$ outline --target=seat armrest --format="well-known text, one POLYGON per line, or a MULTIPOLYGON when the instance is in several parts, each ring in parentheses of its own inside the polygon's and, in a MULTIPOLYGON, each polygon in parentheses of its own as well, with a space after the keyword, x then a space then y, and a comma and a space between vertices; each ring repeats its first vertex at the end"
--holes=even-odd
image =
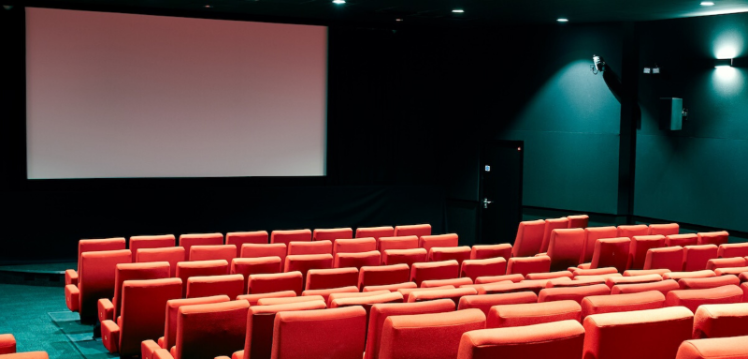
POLYGON ((117 324, 110 320, 107 320, 101 323, 101 336, 103 345, 105 346, 110 353, 118 353, 119 349, 120 328, 117 324))
POLYGON ((98 310, 97 313, 100 322, 102 323, 107 320, 113 320, 114 308, 112 302, 108 299, 99 299, 97 305, 98 310))

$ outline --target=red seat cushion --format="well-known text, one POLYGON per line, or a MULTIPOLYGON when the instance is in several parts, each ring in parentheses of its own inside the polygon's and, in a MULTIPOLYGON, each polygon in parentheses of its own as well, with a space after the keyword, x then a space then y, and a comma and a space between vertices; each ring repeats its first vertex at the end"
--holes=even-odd
POLYGON ((730 338, 718 338, 691 340, 684 341, 678 350, 676 359, 714 359, 737 358, 744 358, 747 351, 748 353, 748 338, 744 337, 732 337, 730 338))
POLYGON ((725 337, 748 336, 748 303, 738 303, 734 304, 702 305, 697 309, 694 318, 693 339, 708 338, 725 337))
POLYGON ((613 277, 606 279, 605 283, 611 288, 616 285, 632 284, 649 283, 654 282, 658 282, 663 280, 662 276, 658 274, 652 274, 648 275, 623 277, 613 277))
POLYGON ((572 300, 579 303, 586 297, 590 296, 609 295, 610 293, 610 288, 604 284, 599 284, 595 285, 577 287, 557 288, 548 288, 541 290, 541 291, 538 297, 538 303, 568 300, 572 300))
POLYGON ((738 277, 734 275, 727 275, 718 277, 698 278, 684 278, 679 280, 680 289, 703 289, 714 288, 723 286, 728 285, 739 285, 740 281, 738 277))
POLYGON ((556 322, 567 320, 581 321, 581 307, 576 301, 557 301, 552 302, 524 304, 496 305, 491 308, 487 317, 486 328, 493 328, 518 327, 529 325, 556 322))
POLYGON ((522 304, 537 303, 537 296, 534 292, 527 291, 522 292, 499 294, 469 295, 461 297, 458 306, 458 310, 474 308, 479 309, 487 315, 492 307, 496 305, 517 304, 522 304))
POLYGON ((366 328, 366 311, 360 306, 347 307, 330 309, 298 311, 283 311, 276 314, 273 334, 274 338, 272 342, 272 357, 276 359, 309 358, 357 358, 361 356, 365 348, 366 328))
POLYGON ((539 324, 521 327, 488 329, 472 331, 464 334, 461 340, 458 352, 458 359, 523 358, 537 358, 576 359, 581 358, 584 340, 584 328, 576 321, 563 321, 559 322, 539 324))

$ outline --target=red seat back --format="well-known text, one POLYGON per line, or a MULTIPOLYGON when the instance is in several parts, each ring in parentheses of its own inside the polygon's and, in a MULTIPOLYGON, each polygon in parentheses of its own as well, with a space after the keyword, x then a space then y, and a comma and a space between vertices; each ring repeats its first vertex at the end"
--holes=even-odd
POLYGON ((302 295, 303 283, 302 273, 297 271, 295 272, 273 274, 254 274, 249 276, 248 285, 248 294, 271 293, 292 290, 298 295, 302 295))
POLYGON ((643 269, 646 260, 646 256, 649 249, 663 247, 665 243, 665 237, 661 235, 644 235, 640 236, 633 236, 631 242, 630 248, 629 263, 628 269, 643 269))
POLYGON ((176 345, 176 340, 177 326, 179 307, 190 305, 207 304, 228 302, 231 300, 228 296, 222 295, 221 296, 205 297, 185 299, 173 299, 166 302, 166 314, 163 333, 165 349, 169 350, 176 345))
POLYGON ((414 235, 419 237, 424 236, 431 235, 432 228, 430 224, 421 224, 417 225, 403 225, 395 227, 395 232, 394 236, 407 236, 414 235))
POLYGON ((200 233, 198 234, 184 234, 180 235, 179 240, 179 245, 184 248, 187 256, 188 261, 192 260, 191 257, 191 250, 192 246, 201 245, 224 245, 224 238, 222 233, 200 233))
POLYGON ((247 243, 254 244, 269 244, 269 236, 267 231, 252 231, 250 232, 230 232, 226 234, 226 245, 235 245, 237 249, 236 257, 241 257, 241 250, 243 245, 247 243))
POLYGON ((619 272, 625 271, 629 261, 631 241, 628 237, 618 237, 614 238, 608 238, 598 239, 595 245, 595 247, 590 268, 595 269, 600 268, 613 267, 619 272))
POLYGON ((273 244, 280 243, 288 245, 292 242, 310 242, 312 239, 312 234, 311 230, 307 229, 303 229, 299 230, 276 230, 271 232, 271 238, 270 243, 273 244))
POLYGON ((195 276, 209 276, 224 275, 229 273, 229 265, 227 261, 223 260, 214 260, 212 261, 180 262, 177 266, 177 276, 183 281, 183 297, 186 297, 188 278, 195 276))
POLYGON ((230 298, 236 298, 244 293, 244 277, 240 274, 235 274, 231 275, 203 276, 190 277, 188 280, 186 298, 206 297, 222 295, 226 295, 230 298))
POLYGON ((316 300, 294 303, 271 305, 266 305, 250 306, 248 314, 247 329, 244 348, 244 358, 270 358, 272 353, 273 339, 273 334, 275 319, 278 312, 325 309, 327 305, 321 300, 316 300))
POLYGON ((288 255, 302 255, 325 254, 332 254, 332 250, 333 246, 331 241, 327 240, 321 240, 323 241, 305 242, 290 242, 288 246, 288 255))
POLYGON ((410 269, 408 265, 404 264, 395 264, 397 265, 375 266, 365 266, 360 268, 358 287, 363 289, 364 287, 397 284, 410 281, 410 269))
POLYGON ((139 263, 156 262, 168 262, 170 267, 170 277, 176 277, 177 265, 180 262, 185 261, 185 252, 183 247, 164 247, 162 248, 143 248, 138 251, 135 262, 139 263))
POLYGON ((79 311, 82 323, 87 323, 93 321, 97 318, 97 313, 98 309, 97 304, 98 300, 102 298, 113 298, 114 293, 116 268, 119 263, 130 263, 132 259, 132 253, 128 250, 115 250, 111 251, 92 251, 81 253, 81 266, 79 270, 78 288, 80 293, 79 296, 79 311))
POLYGON ((334 228, 332 229, 316 229, 313 231, 312 238, 313 241, 321 241, 330 240, 333 244, 339 239, 349 239, 353 238, 353 232, 352 228, 334 228))
POLYGON ((132 280, 162 279, 170 277, 170 265, 166 262, 150 262, 146 263, 123 263, 117 264, 115 271, 115 279, 114 294, 112 298, 112 302, 114 309, 112 318, 116 319, 121 315, 120 312, 122 304, 123 285, 125 281, 132 280))
POLYGON ((244 348, 244 344, 247 324, 247 316, 249 305, 247 301, 230 301, 232 302, 183 306, 179 308, 175 359, 197 359, 214 358, 218 356, 227 356, 244 348))
POLYGON ((244 286, 243 293, 247 293, 248 289, 248 280, 250 275, 257 274, 262 274, 281 273, 282 265, 279 257, 262 257, 258 258, 238 258, 234 259, 231 265, 231 274, 241 274, 243 277, 244 286))
POLYGON ((569 224, 569 219, 565 217, 561 217, 563 218, 547 219, 545 221, 542 243, 541 244, 539 253, 544 253, 548 251, 548 249, 552 232, 556 229, 568 228, 569 224))
POLYGON ((612 226, 608 227, 593 227, 585 229, 586 236, 584 252, 580 260, 580 263, 588 263, 592 261, 593 255, 595 251, 596 243, 598 239, 611 238, 617 238, 617 228, 612 226))
POLYGON ((151 248, 174 247, 176 242, 174 234, 166 234, 164 235, 151 235, 135 236, 131 236, 129 242, 129 248, 132 254, 132 261, 135 261, 138 253, 139 249, 144 248, 151 248))
POLYGON ((543 235, 545 227, 545 220, 535 220, 533 221, 526 221, 520 222, 515 240, 512 249, 512 257, 528 257, 540 253, 540 249, 543 241, 543 235))
POLYGON ((550 272, 561 271, 579 264, 579 259, 582 255, 584 251, 587 234, 584 229, 578 228, 572 228, 570 229, 556 229, 551 232, 551 236, 547 253, 551 260, 550 272))
POLYGON ((452 234, 432 235, 424 236, 420 237, 419 242, 419 247, 426 249, 427 253, 432 247, 457 247, 459 242, 458 235, 453 233, 452 234))
POLYGON ((226 260, 230 265, 236 256, 237 248, 233 245, 195 245, 190 248, 189 260, 192 261, 219 260, 226 260))
POLYGON ((141 354, 141 342, 151 339, 155 339, 161 336, 165 321, 165 310, 167 301, 181 298, 182 284, 180 279, 167 277, 163 279, 139 280, 128 280, 123 286, 121 316, 120 320, 119 353, 122 357, 137 355, 141 354))
POLYGON ((273 335, 272 359, 317 358, 359 358, 362 354, 365 347, 366 311, 360 306, 330 309, 298 311, 284 311, 276 314, 273 335))
POLYGON ((679 225, 676 223, 670 223, 668 224, 653 224, 649 225, 649 229, 648 234, 651 235, 662 235, 666 236, 671 235, 677 235, 679 232, 679 225))

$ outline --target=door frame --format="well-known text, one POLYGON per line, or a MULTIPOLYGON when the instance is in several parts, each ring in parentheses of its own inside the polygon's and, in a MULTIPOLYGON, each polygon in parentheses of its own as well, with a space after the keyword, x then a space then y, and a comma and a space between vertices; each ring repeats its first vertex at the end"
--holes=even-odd
POLYGON ((515 147, 520 148, 520 175, 521 179, 519 187, 519 195, 518 222, 522 222, 523 202, 524 168, 524 153, 526 149, 523 140, 496 140, 494 139, 481 141, 479 156, 478 181, 479 193, 477 218, 476 222, 477 226, 476 231, 476 244, 485 244, 483 241, 483 214, 481 206, 483 204, 484 194, 484 170, 485 166, 484 161, 484 153, 489 145, 498 145, 506 147, 515 147))

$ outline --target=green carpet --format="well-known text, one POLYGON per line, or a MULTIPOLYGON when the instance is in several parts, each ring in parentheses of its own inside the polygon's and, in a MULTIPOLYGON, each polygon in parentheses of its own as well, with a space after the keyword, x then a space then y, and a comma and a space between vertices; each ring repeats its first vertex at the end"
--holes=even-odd
POLYGON ((70 312, 65 305, 64 296, 64 288, 0 284, 0 334, 13 334, 17 341, 18 352, 41 351, 46 351, 51 359, 64 358, 85 358, 89 359, 114 358, 119 356, 109 354, 102 344, 100 339, 92 340, 93 326, 80 324, 78 314, 70 312))

